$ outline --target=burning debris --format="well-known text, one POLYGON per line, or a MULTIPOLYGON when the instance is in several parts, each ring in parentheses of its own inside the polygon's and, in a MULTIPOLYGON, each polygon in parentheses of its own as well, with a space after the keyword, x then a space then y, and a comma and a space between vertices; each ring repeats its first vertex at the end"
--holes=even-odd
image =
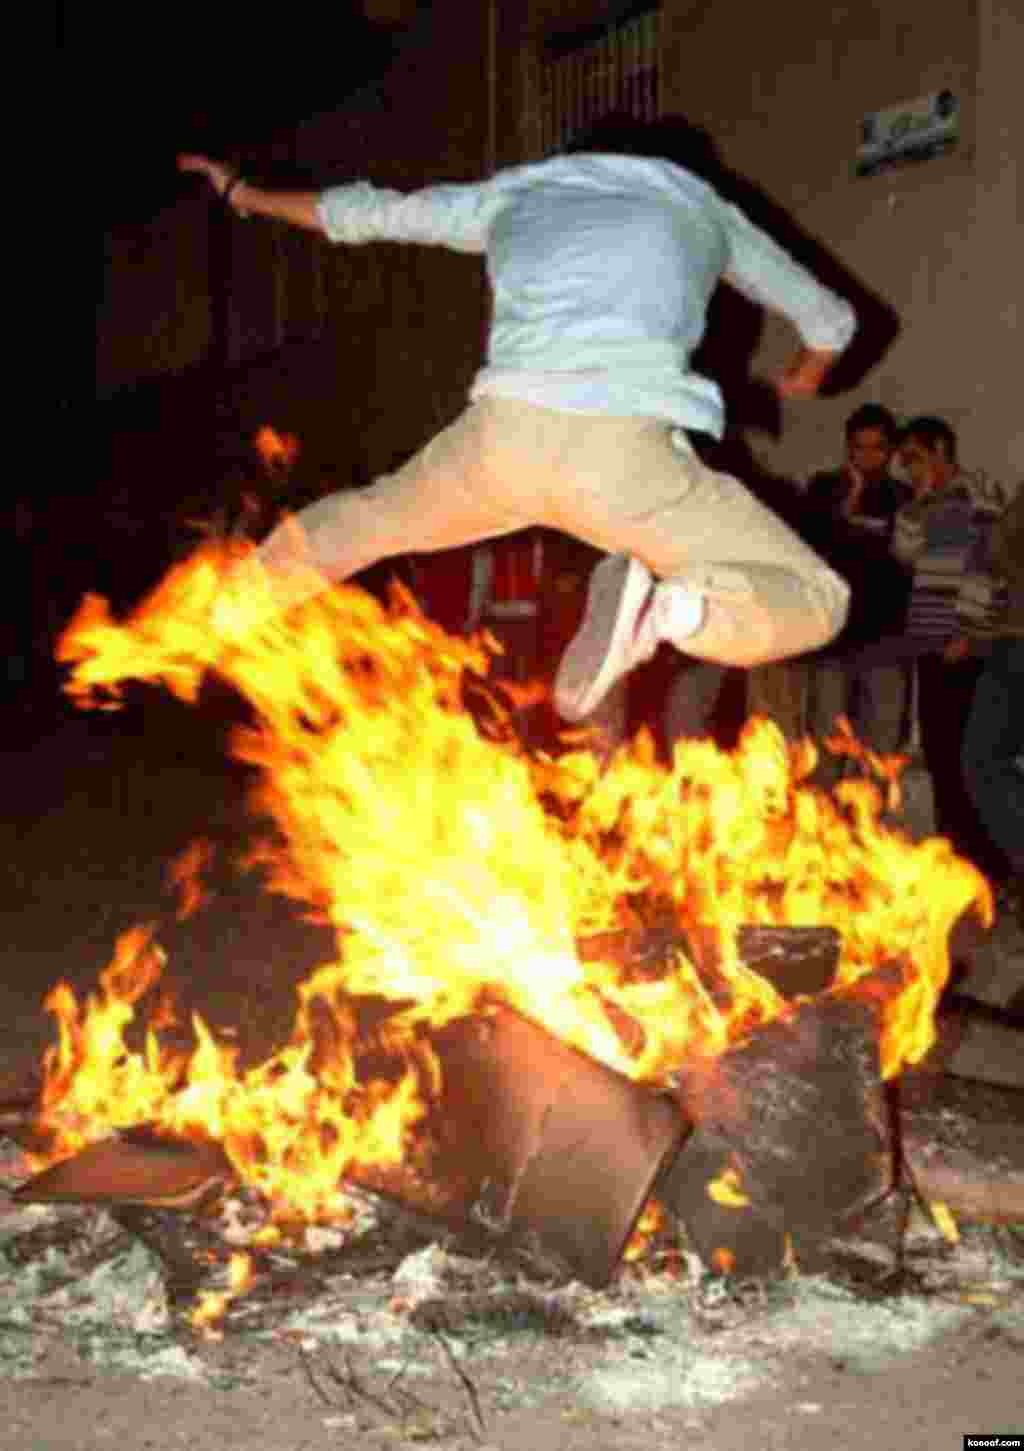
POLYGON ((775 1273, 788 1261, 805 1266, 816 1260, 819 1247, 845 1223, 883 1199, 893 1185, 896 1170, 889 1113, 877 1067, 875 1017, 864 1004, 828 997, 802 1004, 794 1022, 769 1024, 748 1042, 725 1053, 710 1074, 681 1073, 680 1099, 696 1127, 660 1190, 685 1225, 690 1240, 705 1262, 740 1278, 775 1273))
MULTIPOLYGON (((168 1218, 202 1221, 234 1195, 249 1195, 266 1209, 249 1245, 181 1252, 171 1270, 179 1287, 203 1252, 216 1263, 216 1287, 191 1276, 207 1326, 256 1283, 277 1282, 272 1262, 318 1225, 352 1252, 366 1195, 416 1214, 469 1249, 550 1277, 604 1288, 665 1220, 706 1266, 742 1278, 809 1264, 830 1238, 908 1185, 907 1125, 891 1085, 931 1048, 953 924, 972 907, 988 922, 992 897, 982 877, 941 839, 915 843, 882 822, 897 774, 881 761, 882 781, 845 781, 834 799, 804 784, 816 761, 811 744, 789 749, 769 722, 752 722, 733 753, 691 742, 665 767, 642 737, 601 771, 586 751, 531 757, 520 748, 500 696, 486 685, 487 640, 451 640, 398 593, 388 610, 354 588, 335 589, 276 619, 258 592, 232 597, 225 574, 245 545, 210 541, 121 624, 98 598, 86 599, 59 647, 81 704, 113 706, 125 680, 158 682, 189 703, 214 673, 237 689, 252 713, 233 750, 259 773, 258 807, 275 829, 251 851, 271 890, 289 895, 334 932, 336 955, 301 984, 292 1041, 252 1068, 195 1017, 188 1047, 160 990, 163 956, 150 927, 123 936, 96 992, 82 1002, 62 983, 45 1000, 59 1027, 30 1119, 32 1175, 15 1199, 109 1203, 146 1243, 169 1239, 168 1218)), ((198 904, 205 853, 196 849, 175 871, 183 903, 198 904)), ((1019 1165, 1008 1166, 1008 1213, 1019 1201, 1019 1165)))

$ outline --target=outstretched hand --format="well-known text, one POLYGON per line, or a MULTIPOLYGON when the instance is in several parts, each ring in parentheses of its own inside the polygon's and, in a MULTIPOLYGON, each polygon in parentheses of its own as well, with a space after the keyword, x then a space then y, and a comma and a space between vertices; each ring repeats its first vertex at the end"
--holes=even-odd
POLYGON ((319 211, 320 194, 315 191, 280 191, 254 186, 242 178, 234 166, 199 154, 182 153, 177 156, 178 171, 204 176, 216 194, 238 219, 255 215, 274 219, 323 234, 324 230, 319 211))
POLYGON ((806 348, 801 351, 790 365, 775 379, 775 390, 782 399, 803 399, 817 396, 837 355, 836 352, 806 348))
POLYGON ((225 190, 236 174, 233 168, 224 163, 212 160, 202 155, 182 153, 177 156, 177 167, 179 171, 196 173, 205 176, 218 196, 223 197, 225 190))

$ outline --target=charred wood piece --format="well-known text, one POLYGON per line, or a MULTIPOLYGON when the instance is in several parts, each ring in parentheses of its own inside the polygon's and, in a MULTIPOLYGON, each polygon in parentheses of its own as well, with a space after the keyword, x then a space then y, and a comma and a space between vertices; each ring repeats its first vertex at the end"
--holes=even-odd
POLYGON ((777 1273, 791 1251, 797 1262, 816 1253, 838 1226, 884 1195, 894 1182, 889 1116, 878 1063, 876 1018, 871 1006, 827 996, 802 1005, 791 1017, 768 1024, 747 1041, 706 1065, 685 1064, 678 1076, 680 1104, 695 1129, 658 1188, 659 1199, 681 1219, 698 1253, 707 1265, 742 1277, 777 1273))
POLYGON ((57 1162, 16 1189, 12 1196, 17 1203, 64 1202, 138 1205, 203 1213, 213 1208, 236 1176, 219 1145, 172 1139, 157 1134, 144 1125, 85 1147, 76 1155, 57 1162))
POLYGON ((1024 1224, 1024 1092, 946 1075, 919 1073, 907 1076, 895 1086, 902 1162, 906 1177, 919 1198, 929 1203, 943 1202, 956 1217, 993 1223, 1024 1224))
MULTIPOLYGON (((768 981, 782 997, 789 999, 814 996, 826 990, 831 984, 840 959, 841 937, 835 928, 756 924, 739 926, 736 937, 737 952, 743 965, 768 981)), ((729 987, 721 968, 720 928, 716 925, 693 924, 680 934, 679 943, 692 961, 705 985, 713 995, 728 1000, 729 987)))

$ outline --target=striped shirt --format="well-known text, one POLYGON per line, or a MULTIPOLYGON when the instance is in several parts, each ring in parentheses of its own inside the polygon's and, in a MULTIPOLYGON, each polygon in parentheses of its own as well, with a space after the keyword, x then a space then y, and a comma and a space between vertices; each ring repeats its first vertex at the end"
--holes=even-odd
POLYGON ((958 478, 939 491, 915 500, 896 513, 891 548, 896 558, 913 569, 906 633, 909 637, 937 651, 965 631, 959 612, 966 578, 986 569, 991 532, 996 516, 975 498, 965 480, 958 478))

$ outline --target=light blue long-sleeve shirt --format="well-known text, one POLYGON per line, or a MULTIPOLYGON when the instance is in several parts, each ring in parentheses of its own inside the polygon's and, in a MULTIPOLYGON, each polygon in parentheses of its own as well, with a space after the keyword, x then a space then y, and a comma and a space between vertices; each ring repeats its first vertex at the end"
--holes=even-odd
POLYGON ((480 183, 439 185, 404 194, 362 182, 327 189, 319 200, 319 217, 330 240, 351 244, 383 240, 437 245, 486 256, 493 306, 487 360, 471 387, 471 397, 510 397, 562 411, 654 417, 720 437, 725 418, 717 384, 693 371, 689 362, 704 333, 710 295, 723 277, 748 298, 788 318, 806 345, 841 352, 856 330, 853 310, 695 174, 664 160, 581 153, 505 170, 480 183))

